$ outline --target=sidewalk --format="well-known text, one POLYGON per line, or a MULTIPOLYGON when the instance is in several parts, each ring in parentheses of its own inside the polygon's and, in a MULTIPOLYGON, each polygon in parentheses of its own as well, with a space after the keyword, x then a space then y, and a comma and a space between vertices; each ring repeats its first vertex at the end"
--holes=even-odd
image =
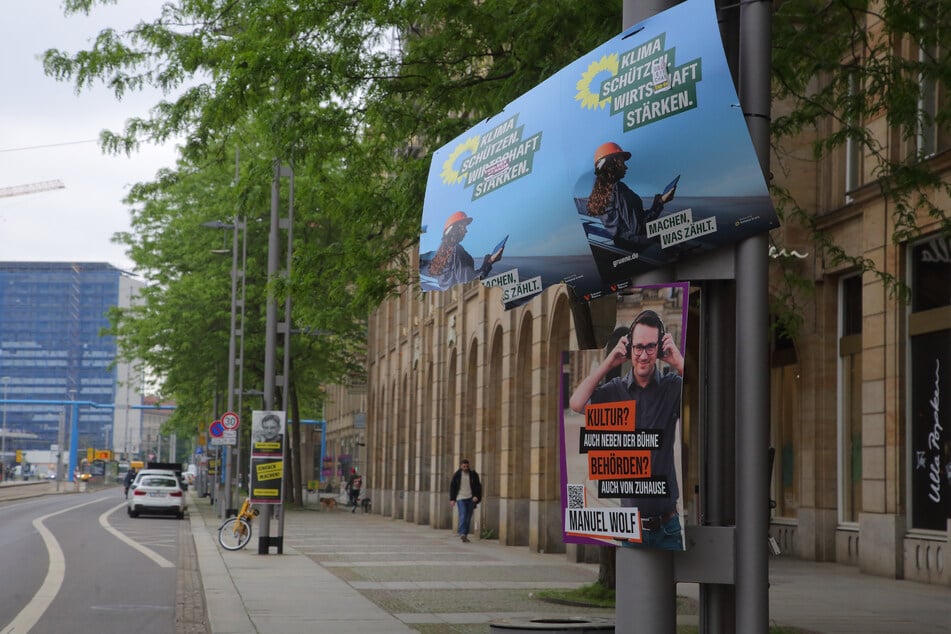
MULTIPOLYGON (((219 521, 207 499, 190 498, 189 511, 211 632, 218 633, 373 632, 488 633, 489 623, 507 620, 550 619, 613 620, 613 610, 566 606, 540 601, 532 595, 540 589, 577 587, 596 580, 598 565, 569 563, 563 555, 530 553, 526 548, 500 546, 497 541, 474 540, 464 545, 452 531, 434 529, 374 515, 346 511, 288 510, 285 517, 283 554, 257 555, 257 523, 253 540, 244 551, 228 552, 219 548, 214 534, 219 521)), ((770 560, 770 623, 816 633, 931 634, 947 632, 951 623, 951 589, 861 575, 850 567, 777 557, 770 560)), ((678 625, 696 625, 697 584, 679 584, 678 625)))

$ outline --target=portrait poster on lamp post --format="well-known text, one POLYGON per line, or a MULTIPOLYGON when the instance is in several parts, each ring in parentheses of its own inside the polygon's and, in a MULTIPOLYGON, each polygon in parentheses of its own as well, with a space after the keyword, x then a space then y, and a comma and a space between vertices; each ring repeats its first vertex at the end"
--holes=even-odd
POLYGON ((252 411, 251 455, 264 456, 283 456, 285 413, 281 411, 252 411))
POLYGON ((252 411, 251 449, 251 461, 249 481, 249 496, 253 504, 280 504, 282 500, 284 465, 284 445, 285 411, 252 411))
POLYGON ((566 543, 575 543, 683 550, 682 397, 686 334, 688 284, 637 287, 642 301, 619 312, 617 326, 605 349, 567 352, 563 366, 561 443, 563 532, 566 543))

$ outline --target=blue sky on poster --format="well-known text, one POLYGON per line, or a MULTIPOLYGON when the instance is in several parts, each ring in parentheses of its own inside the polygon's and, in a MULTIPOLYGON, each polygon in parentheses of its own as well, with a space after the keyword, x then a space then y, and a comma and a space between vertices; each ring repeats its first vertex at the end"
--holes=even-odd
POLYGON ((154 89, 130 94, 118 102, 109 90, 97 85, 77 95, 70 82, 58 82, 44 74, 39 56, 49 47, 73 52, 91 47, 90 41, 104 28, 126 29, 141 19, 150 19, 159 14, 162 0, 129 0, 95 7, 90 14, 65 17, 58 0, 11 3, 0 22, 0 81, 4 96, 0 103, 0 189, 59 178, 67 188, 0 199, 0 261, 84 261, 107 262, 126 270, 132 266, 122 247, 111 243, 113 233, 129 230, 130 212, 122 200, 133 183, 151 181, 161 167, 174 167, 176 155, 174 142, 161 146, 145 145, 131 156, 103 155, 97 141, 101 129, 120 131, 128 117, 145 117, 163 95, 154 89))
MULTIPOLYGON (((712 3, 707 0, 689 0, 628 30, 626 34, 641 30, 626 40, 623 33, 581 58, 507 106, 503 112, 478 125, 437 151, 431 165, 422 222, 428 229, 421 239, 420 253, 437 249, 444 221, 453 211, 462 210, 474 218, 463 244, 477 259, 507 234, 511 236, 506 247, 506 256, 588 255, 590 251, 572 197, 588 197, 593 181, 593 152, 602 142, 613 141, 632 154, 624 181, 647 202, 679 173, 677 197, 742 196, 766 196, 765 186, 725 61, 712 3), (607 53, 621 54, 666 32, 665 49, 674 51, 674 63, 678 66, 696 58, 702 59, 702 79, 696 84, 699 107, 624 133, 621 114, 611 115, 609 109, 584 109, 576 98, 576 85, 591 65, 607 53), (532 173, 472 202, 472 187, 444 185, 441 176, 445 160, 467 139, 486 132, 516 113, 525 138, 541 131, 541 148, 534 156, 532 173)), ((602 73, 592 83, 593 90, 609 73, 602 73)))

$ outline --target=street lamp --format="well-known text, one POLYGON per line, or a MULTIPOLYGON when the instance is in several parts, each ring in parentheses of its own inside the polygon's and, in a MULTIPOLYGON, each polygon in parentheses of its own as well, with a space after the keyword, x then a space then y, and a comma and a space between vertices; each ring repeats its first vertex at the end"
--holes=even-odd
MULTIPOLYGON (((238 262, 238 232, 245 229, 245 223, 236 215, 233 223, 226 223, 219 221, 202 222, 202 226, 217 229, 232 229, 232 237, 231 300, 228 359, 227 402, 226 408, 228 412, 234 412, 235 376, 235 368, 238 362, 236 356, 236 342, 238 295, 237 281, 239 273, 238 262)), ((231 445, 225 445, 225 480, 224 503, 220 509, 220 516, 225 518, 234 507, 232 503, 232 464, 234 458, 231 449, 231 445)), ((242 283, 242 292, 244 287, 244 262, 242 257, 241 269, 242 283)), ((240 435, 238 437, 238 455, 240 455, 240 435)), ((222 253, 227 251, 214 250, 218 253, 222 253)), ((246 246, 246 230, 244 236, 246 246)))

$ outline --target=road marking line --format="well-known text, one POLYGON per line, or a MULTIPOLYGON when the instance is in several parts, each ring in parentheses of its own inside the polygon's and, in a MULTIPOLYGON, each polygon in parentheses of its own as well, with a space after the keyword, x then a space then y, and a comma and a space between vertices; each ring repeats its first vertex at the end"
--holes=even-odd
POLYGON ((26 632, 33 628, 51 604, 61 588, 65 575, 65 560, 63 552, 52 533, 43 523, 46 519, 92 504, 99 503, 102 499, 97 499, 51 513, 35 519, 32 523, 43 540, 48 552, 48 569, 43 583, 31 600, 3 630, 1 634, 10 634, 26 632))
POLYGON ((108 516, 117 510, 125 506, 127 503, 121 503, 115 507, 104 512, 99 518, 100 525, 118 539, 133 548, 137 550, 152 560, 161 567, 166 568, 174 568, 175 564, 171 562, 154 551, 133 540, 110 525, 108 521, 108 516))

